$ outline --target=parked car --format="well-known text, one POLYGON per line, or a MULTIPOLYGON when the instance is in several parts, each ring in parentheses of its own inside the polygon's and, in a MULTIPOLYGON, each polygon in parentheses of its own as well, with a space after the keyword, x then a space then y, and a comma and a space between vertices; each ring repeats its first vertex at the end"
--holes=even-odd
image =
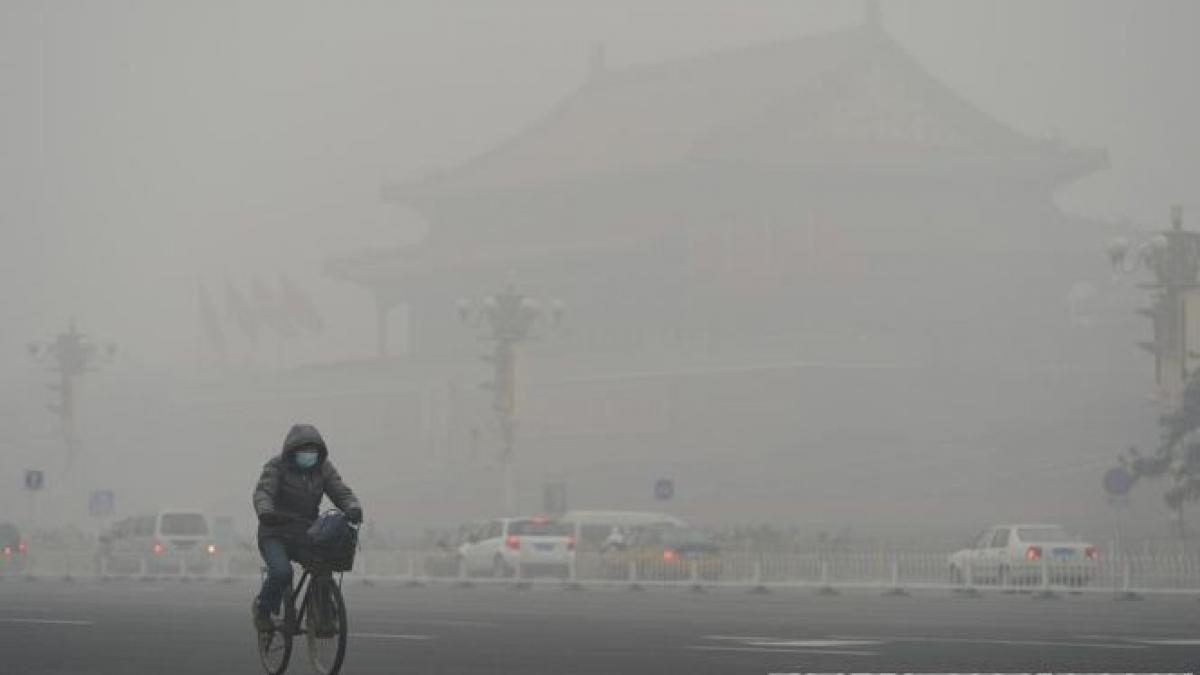
POLYGON ((124 571, 154 573, 170 572, 206 573, 211 568, 219 546, 214 540, 207 517, 201 511, 172 509, 150 514, 126 518, 117 522, 106 532, 100 536, 100 557, 109 572, 124 571))
POLYGON ((952 580, 956 583, 966 583, 968 573, 973 584, 994 584, 1004 586, 1035 586, 1041 584, 1044 570, 1048 573, 1048 583, 1082 586, 1095 576, 1100 554, 1095 546, 1071 535, 1062 526, 1041 524, 994 525, 978 535, 971 546, 957 551, 950 556, 949 565, 952 580))
POLYGON ((605 542, 615 535, 623 536, 634 528, 653 525, 686 526, 683 521, 671 515, 656 512, 597 510, 576 510, 567 512, 561 520, 569 525, 581 553, 593 553, 601 551, 605 542))
POLYGON ((520 572, 522 577, 545 575, 567 578, 575 551, 575 541, 567 524, 544 517, 518 517, 493 519, 467 526, 458 553, 468 575, 476 576, 511 577, 520 572))
POLYGON ((670 524, 658 524, 633 528, 625 538, 624 542, 608 548, 602 555, 602 562, 608 578, 625 578, 631 566, 635 568, 638 579, 649 580, 681 580, 691 578, 693 571, 700 580, 715 580, 719 578, 722 567, 720 546, 711 536, 693 527, 670 524))
POLYGON ((28 551, 28 544, 21 536, 17 527, 10 523, 0 522, 0 574, 19 574, 25 570, 28 551))

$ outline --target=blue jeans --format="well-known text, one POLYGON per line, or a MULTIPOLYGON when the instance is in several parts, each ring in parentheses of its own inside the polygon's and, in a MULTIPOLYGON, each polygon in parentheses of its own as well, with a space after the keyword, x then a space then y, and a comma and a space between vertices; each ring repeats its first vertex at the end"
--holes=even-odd
POLYGON ((267 574, 258 598, 259 607, 264 608, 272 614, 278 614, 285 592, 290 590, 293 578, 293 568, 290 560, 295 559, 294 550, 283 539, 275 537, 259 538, 258 546, 267 568, 267 574))

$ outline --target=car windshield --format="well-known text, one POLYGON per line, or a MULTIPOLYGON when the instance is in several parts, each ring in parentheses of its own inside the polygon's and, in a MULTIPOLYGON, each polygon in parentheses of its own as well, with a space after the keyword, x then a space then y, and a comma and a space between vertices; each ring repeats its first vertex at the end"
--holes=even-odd
POLYGON ((162 515, 160 532, 165 536, 203 536, 208 534, 208 527, 205 517, 199 513, 167 513, 162 515))
POLYGON ((1043 542, 1057 542, 1070 541, 1074 539, 1062 528, 1055 526, 1049 526, 1047 527, 1026 527, 1018 528, 1017 533, 1020 540, 1024 542, 1036 543, 1043 542))
POLYGON ((532 520, 520 520, 511 522, 508 529, 509 535, 542 536, 568 536, 572 533, 569 524, 556 521, 530 519, 532 520))

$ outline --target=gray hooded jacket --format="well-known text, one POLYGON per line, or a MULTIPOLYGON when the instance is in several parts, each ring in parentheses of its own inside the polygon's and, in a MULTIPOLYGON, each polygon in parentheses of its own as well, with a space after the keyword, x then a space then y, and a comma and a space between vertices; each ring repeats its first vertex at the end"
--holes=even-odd
MULTIPOLYGON (((329 459, 327 446, 316 428, 306 424, 295 424, 287 435, 280 453, 265 464, 253 494, 253 504, 257 515, 272 512, 299 518, 310 523, 317 519, 322 498, 326 495, 342 511, 361 506, 353 491, 346 485, 329 459), (306 471, 297 466, 292 455, 303 446, 316 446, 319 450, 318 465, 306 471)), ((303 535, 307 527, 303 522, 297 521, 279 525, 268 526, 259 524, 258 537, 292 537, 303 535)))

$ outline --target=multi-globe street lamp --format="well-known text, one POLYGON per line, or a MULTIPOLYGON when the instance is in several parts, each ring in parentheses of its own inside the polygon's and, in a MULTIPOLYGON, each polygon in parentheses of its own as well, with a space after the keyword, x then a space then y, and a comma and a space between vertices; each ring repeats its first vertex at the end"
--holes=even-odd
POLYGON ((71 465, 76 453, 78 444, 75 426, 76 400, 75 386, 77 379, 101 364, 110 363, 116 356, 116 344, 108 343, 102 347, 88 340, 72 320, 67 330, 58 334, 51 340, 29 342, 28 347, 29 356, 36 362, 49 364, 59 377, 58 382, 49 386, 59 396, 48 404, 48 409, 59 418, 62 436, 67 452, 67 466, 71 465))
POLYGON ((1177 404, 1191 375, 1200 368, 1200 253, 1200 233, 1184 230, 1182 207, 1173 206, 1171 228, 1132 242, 1125 238, 1115 239, 1109 246, 1108 255, 1114 271, 1120 274, 1133 274, 1146 270, 1154 275, 1154 282, 1140 285, 1152 293, 1152 305, 1140 312, 1153 320, 1154 340, 1142 345, 1156 356, 1157 382, 1168 405, 1177 404))
MULTIPOLYGON (((1200 233, 1183 230, 1183 207, 1176 205, 1171 209, 1171 228, 1144 238, 1134 244, 1123 238, 1115 240, 1109 245, 1109 259, 1118 274, 1132 274, 1143 270, 1154 273, 1155 282, 1140 285, 1152 293, 1152 305, 1140 312, 1153 320, 1153 341, 1141 344, 1156 358, 1156 380, 1167 410, 1162 419, 1166 421, 1186 419, 1185 410, 1193 406, 1187 402, 1195 390, 1200 370, 1200 233)), ((1186 462, 1174 470, 1170 467, 1190 450, 1180 453, 1177 449, 1194 447, 1193 434, 1185 431, 1177 438, 1168 441, 1154 457, 1143 458, 1132 448, 1122 460, 1123 466, 1112 469, 1106 475, 1106 488, 1120 506, 1124 501, 1124 494, 1138 477, 1160 475, 1169 471, 1176 475, 1178 489, 1187 479, 1186 462)), ((1179 499, 1174 505, 1176 530, 1183 535, 1183 499, 1179 499)), ((1173 432, 1165 435, 1168 440, 1175 436, 1173 432)))
POLYGON ((493 379, 483 384, 484 388, 492 392, 492 408, 496 416, 501 438, 500 458, 505 476, 505 506, 511 514, 516 512, 515 451, 518 419, 517 412, 516 350, 522 344, 534 339, 534 329, 540 321, 548 321, 554 325, 561 323, 565 310, 563 302, 559 300, 550 301, 548 310, 543 309, 543 302, 517 291, 510 283, 502 291, 479 300, 461 299, 457 302, 458 317, 465 323, 479 323, 486 331, 479 337, 492 343, 492 349, 481 358, 493 365, 493 379))

